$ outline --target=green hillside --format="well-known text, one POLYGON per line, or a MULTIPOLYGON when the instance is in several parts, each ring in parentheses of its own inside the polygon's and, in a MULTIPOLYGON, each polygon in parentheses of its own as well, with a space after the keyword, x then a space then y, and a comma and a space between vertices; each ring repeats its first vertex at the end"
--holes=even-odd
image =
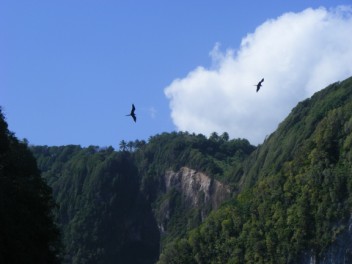
POLYGON ((203 218, 213 209, 204 201, 195 208, 188 205, 181 190, 173 188, 166 190, 163 176, 167 170, 177 171, 184 165, 211 175, 213 180, 217 179, 232 185, 233 190, 237 186, 229 173, 232 167, 237 168, 255 148, 246 140, 241 139, 229 140, 227 133, 219 136, 215 132, 209 139, 203 136, 179 132, 181 133, 165 133, 151 137, 147 143, 142 141, 120 143, 121 151, 115 151, 111 148, 101 148, 93 146, 86 148, 72 145, 59 147, 33 146, 32 151, 37 158, 38 165, 42 172, 43 177, 53 189, 53 194, 58 205, 58 222, 61 228, 64 247, 64 263, 145 263, 155 263, 159 256, 160 248, 176 238, 185 236, 187 231, 199 225, 203 218), (161 225, 164 229, 163 234, 158 232, 161 225))
POLYGON ((202 225, 189 233, 187 238, 177 240, 162 253, 159 263, 299 263, 303 253, 311 251, 318 261, 328 246, 347 228, 346 223, 350 216, 352 191, 352 77, 340 83, 336 83, 317 93, 313 97, 298 104, 275 132, 244 161, 242 167, 242 191, 239 195, 216 212, 212 213, 202 225))
POLYGON ((159 236, 156 223, 151 213, 150 206, 143 198, 139 189, 138 171, 129 152, 116 152, 111 148, 100 150, 96 147, 82 148, 78 146, 65 146, 61 147, 34 147, 33 151, 38 158, 38 163, 42 170, 42 174, 52 187, 56 201, 59 205, 58 220, 62 231, 63 241, 65 248, 64 263, 153 263, 158 256, 159 248, 159 236))
MULTIPOLYGON (((147 141, 121 142, 119 150, 94 146, 84 148, 73 145, 56 147, 40 146, 30 146, 43 178, 53 190, 53 197, 58 206, 55 215, 61 234, 63 263, 186 263, 303 263, 303 257, 309 255, 321 264, 330 245, 349 230, 347 225, 352 205, 352 77, 344 81, 332 84, 296 106, 275 132, 256 148, 244 139, 229 139, 227 132, 220 135, 213 133, 210 137, 182 132, 164 133, 153 136, 147 141)), ((9 143, 4 144, 4 157, 0 171, 4 174, 3 168, 21 157, 28 157, 15 162, 27 168, 18 169, 39 175, 25 144, 19 143, 7 129, 7 125, 1 125, 9 143)), ((10 207, 12 191, 8 182, 4 181, 0 187, 6 202, 0 208, 6 215, 3 226, 10 226, 11 219, 22 218, 10 207)), ((52 220, 51 210, 54 206, 50 191, 44 183, 37 185, 45 206, 39 210, 52 220)), ((51 245, 57 240, 57 230, 50 220, 45 228, 49 228, 47 241, 51 245)), ((30 230, 28 222, 23 222, 23 234, 30 230)), ((50 246, 51 251, 59 253, 59 247, 50 246)), ((19 203, 20 212, 26 208, 19 203)), ((18 243, 10 239, 11 243, 18 243)))

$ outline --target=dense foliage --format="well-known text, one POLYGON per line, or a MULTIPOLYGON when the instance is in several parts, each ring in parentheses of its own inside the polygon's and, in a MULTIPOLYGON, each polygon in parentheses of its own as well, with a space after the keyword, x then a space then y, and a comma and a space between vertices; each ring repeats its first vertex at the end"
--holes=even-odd
POLYGON ((55 207, 51 194, 51 190, 42 179, 34 158, 32 154, 25 143, 19 142, 15 136, 8 129, 8 127, 0 108, 0 263, 58 263, 60 250, 59 232, 54 223, 53 210, 55 207))
POLYGON ((239 167, 243 161, 255 148, 245 139, 234 139, 230 140, 227 133, 218 136, 215 132, 208 138, 201 134, 196 135, 185 132, 165 133, 151 137, 148 143, 135 153, 136 162, 142 177, 142 189, 148 193, 156 195, 161 188, 162 182, 162 177, 167 169, 176 171, 185 166, 205 173, 227 184, 234 184, 238 182, 238 178, 234 178, 232 173, 229 173, 233 167, 239 167))
MULTIPOLYGON (((341 109, 340 107, 350 105, 352 98, 351 79, 348 79, 341 83, 335 83, 317 93, 312 97, 301 102, 295 107, 287 118, 280 124, 278 128, 244 163, 242 169, 245 173, 244 185, 247 187, 251 186, 256 182, 258 178, 262 178, 276 173, 281 170, 284 162, 294 159, 296 155, 300 153, 298 149, 304 149, 304 145, 310 144, 312 135, 315 131, 319 123, 333 111, 344 111, 348 119, 348 109, 341 109)), ((336 135, 331 134, 325 141, 332 140, 327 144, 336 144, 336 136, 344 138, 348 136, 348 131, 344 134, 336 135)), ((329 123, 319 129, 330 129, 342 128, 342 124, 331 124, 329 123)), ((340 154, 332 151, 327 154, 336 156, 340 154)), ((324 144, 325 142, 320 141, 314 144, 324 144)), ((340 120, 340 122, 348 122, 348 120, 340 120)))
POLYGON ((100 149, 93 146, 84 149, 79 146, 47 147, 33 147, 33 151, 38 158, 38 163, 43 172, 43 177, 49 181, 53 189, 56 200, 60 206, 58 214, 59 223, 63 232, 63 240, 65 247, 64 263, 154 263, 159 254, 159 236, 157 226, 150 209, 150 205, 144 200, 139 190, 139 181, 137 169, 129 152, 115 152, 112 148, 100 149))
POLYGON ((184 132, 163 133, 150 138, 148 143, 134 154, 139 168, 141 179, 141 189, 147 199, 152 203, 154 214, 160 226, 162 225, 164 230, 161 237, 162 248, 169 242, 177 238, 183 237, 187 231, 199 225, 205 216, 209 214, 214 208, 205 202, 201 203, 195 208, 191 206, 185 199, 183 193, 175 189, 165 193, 163 180, 165 171, 170 170, 176 171, 185 166, 205 173, 211 177, 221 181, 231 186, 234 191, 238 188, 239 178, 233 177, 231 173, 232 168, 237 168, 255 148, 246 139, 234 139, 230 140, 228 134, 224 133, 220 136, 214 133, 208 138, 201 134, 197 135, 184 132))
POLYGON ((199 225, 202 219, 200 215, 207 207, 206 214, 212 210, 207 204, 199 204, 199 208, 192 208, 184 200, 182 194, 175 189, 165 193, 163 178, 166 170, 178 170, 184 165, 204 172, 228 183, 235 182, 226 171, 232 166, 238 166, 254 149, 247 140, 241 139, 229 140, 227 133, 219 136, 214 132, 209 139, 204 136, 180 132, 152 136, 147 143, 142 141, 130 142, 120 142, 120 151, 116 152, 112 147, 102 148, 91 146, 87 148, 72 145, 59 147, 33 146, 32 150, 44 177, 52 187, 55 199, 60 206, 58 213, 58 221, 62 230, 65 249, 64 263, 114 263, 118 260, 124 263, 153 263, 158 259, 160 247, 168 242, 185 235, 187 231, 199 225), (158 226, 162 220, 165 226, 161 244, 158 226), (167 217, 163 213, 168 210, 167 217))
POLYGON ((57 217, 63 235, 64 253, 64 263, 154 263, 159 257, 159 263, 299 263, 303 255, 312 254, 318 259, 323 258, 324 252, 346 228, 352 206, 352 77, 340 83, 335 83, 306 100, 298 104, 273 134, 268 137, 263 144, 255 148, 245 139, 230 139, 227 133, 220 135, 213 133, 210 137, 182 132, 165 133, 151 137, 148 141, 120 142, 120 152, 111 148, 68 146, 57 147, 37 146, 32 148, 43 177, 53 189, 54 198, 58 204, 57 217), (192 207, 179 188, 165 189, 165 172, 178 171, 185 166, 204 173, 210 177, 212 182, 220 181, 232 191, 232 197, 217 211, 204 201, 192 207))
POLYGON ((340 83, 336 83, 316 94, 310 99, 299 104, 279 127, 277 131, 244 162, 243 168, 244 186, 243 190, 234 200, 215 212, 198 228, 189 233, 187 238, 174 241, 162 254, 159 263, 217 263, 298 263, 303 253, 312 250, 318 260, 325 250, 346 227, 345 225, 350 215, 352 197, 352 78, 340 83))

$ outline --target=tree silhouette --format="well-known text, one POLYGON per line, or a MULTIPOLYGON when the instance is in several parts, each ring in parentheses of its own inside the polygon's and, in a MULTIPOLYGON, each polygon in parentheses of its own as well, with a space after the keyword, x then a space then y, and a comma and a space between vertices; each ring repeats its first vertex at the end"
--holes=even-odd
POLYGON ((121 140, 119 144, 120 150, 121 151, 126 151, 127 145, 126 141, 125 140, 121 140))

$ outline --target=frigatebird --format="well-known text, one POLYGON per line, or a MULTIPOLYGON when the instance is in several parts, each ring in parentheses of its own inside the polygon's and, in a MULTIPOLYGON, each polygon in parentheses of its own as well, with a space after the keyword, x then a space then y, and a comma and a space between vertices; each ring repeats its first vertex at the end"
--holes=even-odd
POLYGON ((262 80, 256 85, 253 86, 257 86, 256 92, 258 92, 259 91, 261 86, 262 86, 262 82, 264 82, 264 78, 262 78, 262 80))
POLYGON ((134 122, 136 122, 136 118, 135 111, 136 108, 135 108, 134 104, 132 104, 132 108, 130 114, 126 115, 127 116, 131 116, 133 118, 134 122))

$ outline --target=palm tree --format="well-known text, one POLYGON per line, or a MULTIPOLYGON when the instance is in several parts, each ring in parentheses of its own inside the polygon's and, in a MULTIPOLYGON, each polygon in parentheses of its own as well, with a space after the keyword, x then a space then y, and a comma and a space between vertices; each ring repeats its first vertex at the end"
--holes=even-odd
POLYGON ((126 146, 127 146, 130 152, 132 152, 134 148, 134 143, 135 142, 129 141, 126 146))
POLYGON ((121 140, 119 144, 120 150, 121 151, 126 151, 127 145, 126 141, 122 140, 121 140))

